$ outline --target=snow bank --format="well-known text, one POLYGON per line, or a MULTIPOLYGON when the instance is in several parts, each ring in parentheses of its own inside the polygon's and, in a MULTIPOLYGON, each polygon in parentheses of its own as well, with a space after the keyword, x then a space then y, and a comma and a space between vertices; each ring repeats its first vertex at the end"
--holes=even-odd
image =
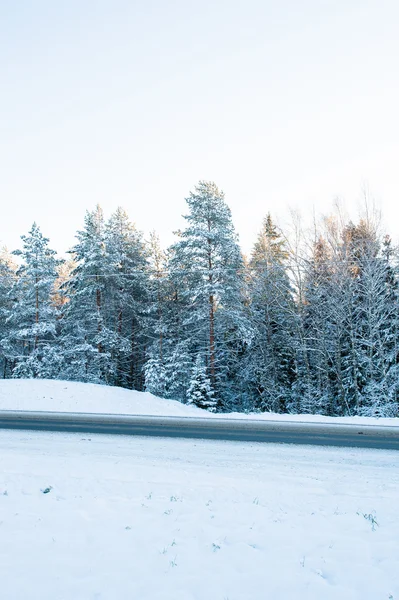
POLYGON ((355 416, 337 417, 329 417, 321 415, 305 414, 293 414, 263 413, 252 413, 248 414, 236 413, 230 413, 227 415, 215 415, 215 417, 226 417, 234 419, 252 419, 261 420, 284 421, 295 422, 326 423, 336 423, 362 425, 399 426, 399 418, 376 418, 355 416))
POLYGON ((399 418, 339 417, 327 417, 319 415, 300 414, 296 415, 284 415, 273 413, 255 413, 249 414, 235 413, 216 415, 192 406, 184 405, 177 401, 159 398, 149 393, 127 390, 122 388, 85 383, 53 380, 10 379, 0 381, 0 410, 45 411, 91 413, 189 417, 247 419, 308 422, 338 423, 364 425, 399 425, 399 418))
POLYGON ((45 411, 120 414, 174 416, 200 416, 205 412, 200 409, 192 406, 186 406, 177 401, 161 399, 147 392, 139 392, 116 387, 85 383, 66 381, 31 379, 9 379, 0 381, 0 410, 45 411))

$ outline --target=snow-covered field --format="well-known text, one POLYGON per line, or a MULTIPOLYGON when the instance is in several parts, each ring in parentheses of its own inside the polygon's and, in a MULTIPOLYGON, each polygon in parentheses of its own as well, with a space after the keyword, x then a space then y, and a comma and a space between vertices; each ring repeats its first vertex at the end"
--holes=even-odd
POLYGON ((399 452, 205 441, 133 437, 0 431, 0 598, 9 600, 399 600, 399 521, 397 517, 399 492, 399 452))
POLYGON ((273 413, 259 413, 246 415, 242 413, 234 413, 219 415, 213 415, 194 406, 188 406, 176 401, 162 399, 147 393, 132 391, 120 388, 91 384, 66 381, 48 380, 29 380, 12 379, 8 380, 0 380, 0 410, 54 411, 69 412, 146 415, 216 418, 228 418, 321 422, 391 425, 399 425, 399 418, 388 418, 376 419, 365 417, 326 417, 319 415, 284 415, 273 413))

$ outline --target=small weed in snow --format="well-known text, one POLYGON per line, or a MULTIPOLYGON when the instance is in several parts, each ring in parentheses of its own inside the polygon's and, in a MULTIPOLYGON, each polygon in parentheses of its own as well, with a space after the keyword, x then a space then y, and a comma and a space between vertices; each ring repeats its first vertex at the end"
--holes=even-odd
POLYGON ((219 544, 212 543, 212 547, 214 553, 215 552, 217 551, 221 549, 219 548, 221 548, 219 544))
POLYGON ((174 539, 171 544, 172 547, 176 545, 176 543, 175 539, 174 539))
POLYGON ((172 509, 171 509, 164 511, 164 513, 165 515, 169 515, 173 512, 172 509))
POLYGON ((43 494, 47 494, 53 489, 52 486, 50 486, 46 487, 47 488, 41 490, 41 491, 43 494))
POLYGON ((257 497, 255 497, 253 501, 253 504, 258 505, 259 505, 259 498, 257 497))
POLYGON ((181 497, 172 495, 170 498, 170 501, 173 502, 181 502, 184 500, 181 497))
POLYGON ((151 500, 152 498, 152 492, 150 492, 146 497, 147 500, 151 500))
POLYGON ((357 514, 362 516, 371 523, 372 531, 375 531, 376 529, 379 525, 376 519, 376 515, 372 513, 366 514, 368 513, 360 513, 358 512, 357 514))
POLYGON ((176 561, 177 557, 175 556, 173 560, 170 561, 170 565, 173 569, 173 567, 177 567, 177 563, 176 561))
POLYGON ((8 496, 8 492, 9 491, 5 490, 2 495, 4 496, 8 496))

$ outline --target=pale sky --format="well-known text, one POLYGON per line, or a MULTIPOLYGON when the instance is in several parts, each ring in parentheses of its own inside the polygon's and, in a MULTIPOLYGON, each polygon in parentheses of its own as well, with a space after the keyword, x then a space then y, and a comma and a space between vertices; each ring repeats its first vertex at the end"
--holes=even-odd
POLYGON ((329 211, 335 197, 342 197, 355 217, 365 181, 381 209, 386 223, 395 240, 399 239, 399 2, 395 0, 145 0, 0 0, 0 242, 14 250, 35 219, 56 250, 63 252, 73 245, 75 232, 82 226, 85 211, 100 202, 107 216, 120 204, 144 233, 157 229, 165 246, 172 241, 172 231, 182 226, 181 214, 186 212, 184 199, 199 179, 214 180, 225 192, 243 248, 248 252, 268 210, 283 224, 291 205, 306 214, 329 211))

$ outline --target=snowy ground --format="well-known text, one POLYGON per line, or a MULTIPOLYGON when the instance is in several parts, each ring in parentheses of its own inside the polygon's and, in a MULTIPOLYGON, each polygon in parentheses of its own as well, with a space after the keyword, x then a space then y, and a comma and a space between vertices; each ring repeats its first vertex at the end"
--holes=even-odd
POLYGON ((399 494, 399 453, 383 451, 169 439, 0 431, 0 587, 3 600, 399 600, 399 522, 396 511, 399 494))
POLYGON ((376 419, 365 417, 326 417, 318 415, 282 415, 274 413, 250 414, 234 413, 219 415, 213 415, 206 411, 171 400, 162 399, 147 393, 133 391, 114 387, 66 381, 42 380, 0 380, 0 410, 54 411, 69 412, 120 414, 149 415, 216 418, 222 417, 270 420, 347 423, 389 425, 399 425, 399 418, 390 418, 376 419))

